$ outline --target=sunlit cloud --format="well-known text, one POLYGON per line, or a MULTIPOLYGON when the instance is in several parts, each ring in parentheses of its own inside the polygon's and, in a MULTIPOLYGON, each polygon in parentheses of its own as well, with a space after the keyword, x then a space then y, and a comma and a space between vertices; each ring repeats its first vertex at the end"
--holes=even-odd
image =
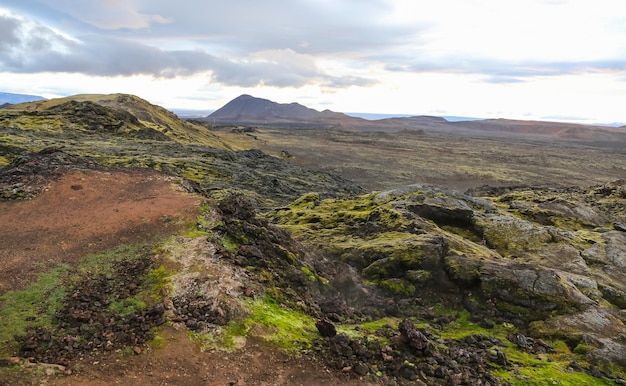
MULTIPOLYGON (((84 76, 100 79, 131 78, 169 87, 157 95, 159 87, 144 86, 155 90, 152 97, 173 104, 199 99, 204 91, 208 102, 217 105, 239 91, 277 99, 308 100, 311 104, 346 111, 372 110, 411 113, 444 110, 450 115, 469 114, 481 116, 503 113, 518 116, 547 116, 546 107, 554 110, 553 116, 579 116, 563 98, 550 98, 552 105, 545 107, 544 96, 561 92, 546 86, 560 84, 559 78, 580 86, 573 90, 587 108, 594 104, 589 95, 611 96, 612 106, 622 106, 613 85, 622 83, 626 77, 626 11, 620 0, 602 0, 599 4, 581 0, 506 2, 491 0, 448 0, 437 2, 418 0, 349 0, 340 2, 323 0, 209 2, 150 0, 4 0, 0 6, 0 78, 22 74, 34 80, 36 74, 73 74, 78 90, 84 76), (449 94, 469 89, 482 107, 449 94), (193 98, 186 98, 183 87, 172 87, 173 82, 187 87, 193 98), (512 88, 524 97, 513 102, 512 88), (501 101, 511 100, 509 107, 501 101), (408 106, 407 99, 417 102, 408 106)), ((626 114, 616 107, 596 106, 597 115, 626 120, 626 114)), ((55 84, 55 76, 37 77, 49 89, 65 90, 65 84, 55 84)), ((131 91, 122 81, 120 92, 131 91)))

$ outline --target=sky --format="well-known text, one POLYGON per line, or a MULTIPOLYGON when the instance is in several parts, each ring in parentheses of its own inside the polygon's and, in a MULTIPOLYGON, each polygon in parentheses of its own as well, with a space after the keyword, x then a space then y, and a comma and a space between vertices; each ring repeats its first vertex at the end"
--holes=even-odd
POLYGON ((298 102, 314 109, 350 112, 547 120, 592 123, 626 122, 626 3, 622 0, 235 0, 1 0, 0 5, 0 92, 40 95, 49 98, 87 93, 130 93, 170 109, 214 110, 243 93, 283 103, 298 102))

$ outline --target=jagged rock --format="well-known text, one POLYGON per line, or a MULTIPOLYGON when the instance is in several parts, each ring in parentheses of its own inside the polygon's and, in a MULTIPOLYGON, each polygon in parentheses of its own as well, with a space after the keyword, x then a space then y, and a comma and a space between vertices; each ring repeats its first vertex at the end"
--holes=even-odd
POLYGON ((325 318, 317 320, 315 324, 318 331, 322 337, 333 337, 337 335, 336 327, 334 325, 331 321, 325 318))
MULTIPOLYGON (((417 296, 425 290, 458 291, 473 295, 466 303, 479 319, 495 318, 498 322, 509 321, 522 327, 542 322, 551 329, 533 329, 534 333, 517 344, 533 352, 550 352, 550 345, 528 343, 541 341, 540 337, 562 336, 581 331, 588 341, 597 343, 587 356, 599 362, 616 363, 626 345, 617 338, 626 332, 622 322, 607 305, 626 307, 626 288, 623 282, 626 264, 626 235, 613 226, 626 212, 626 203, 621 182, 609 187, 584 189, 574 188, 511 188, 478 192, 485 197, 479 198, 421 185, 417 185, 356 199, 352 204, 329 200, 299 201, 292 209, 283 209, 276 222, 297 225, 298 237, 309 245, 321 245, 323 250, 351 265, 356 272, 382 289, 393 290, 395 308, 393 316, 407 311, 408 298, 417 296), (584 323, 598 324, 601 319, 612 327, 603 332, 598 327, 589 332, 584 323), (332 222, 325 223, 326 210, 332 222)), ((509 365, 508 359, 496 349, 491 360, 503 366, 509 365)), ((357 286, 349 285, 344 288, 351 291, 357 286)))
POLYGON ((557 336, 566 337, 575 342, 583 342, 592 347, 587 356, 598 364, 606 364, 611 363, 626 367, 626 337, 624 324, 615 310, 593 306, 582 312, 556 317, 539 322, 533 324, 533 333, 543 336, 557 336))
POLYGON ((425 350, 429 347, 429 343, 428 338, 411 323, 408 319, 404 319, 398 326, 398 329, 401 334, 406 340, 408 345, 413 348, 421 351, 425 350))

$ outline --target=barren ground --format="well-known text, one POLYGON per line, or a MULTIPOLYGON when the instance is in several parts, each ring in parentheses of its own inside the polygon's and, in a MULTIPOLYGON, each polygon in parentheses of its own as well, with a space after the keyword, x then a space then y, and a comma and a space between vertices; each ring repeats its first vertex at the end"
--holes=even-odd
MULTIPOLYGON (((23 288, 40 272, 45 272, 62 263, 71 264, 87 254, 109 249, 121 244, 155 241, 177 232, 194 222, 200 198, 183 192, 176 179, 148 171, 110 172, 84 170, 67 172, 60 178, 51 182, 41 195, 26 201, 0 203, 0 294, 10 290, 23 288)), ((0 385, 113 385, 117 384, 152 385, 279 385, 364 384, 359 381, 326 369, 320 364, 305 358, 291 358, 271 347, 249 340, 245 347, 235 352, 201 352, 187 337, 185 332, 164 326, 159 335, 165 338, 163 347, 144 349, 139 356, 121 352, 84 358, 70 374, 46 374, 45 367, 36 367, 17 371, 7 379, 0 379, 0 385)))

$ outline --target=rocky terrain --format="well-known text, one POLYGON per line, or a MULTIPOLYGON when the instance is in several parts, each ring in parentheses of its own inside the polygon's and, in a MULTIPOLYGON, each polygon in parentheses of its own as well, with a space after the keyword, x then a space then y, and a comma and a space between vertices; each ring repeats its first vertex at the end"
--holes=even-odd
MULTIPOLYGON (((463 193, 426 183, 370 192, 337 175, 294 163, 290 154, 273 157, 248 146, 268 139, 262 132, 213 130, 182 121, 128 95, 88 97, 15 107, 1 114, 0 206, 3 235, 0 283, 0 384, 164 384, 197 385, 292 384, 469 385, 626 384, 626 283, 626 181, 615 179, 587 186, 537 185, 477 186, 463 193)), ((621 177, 622 169, 614 168, 614 177, 621 177)))

